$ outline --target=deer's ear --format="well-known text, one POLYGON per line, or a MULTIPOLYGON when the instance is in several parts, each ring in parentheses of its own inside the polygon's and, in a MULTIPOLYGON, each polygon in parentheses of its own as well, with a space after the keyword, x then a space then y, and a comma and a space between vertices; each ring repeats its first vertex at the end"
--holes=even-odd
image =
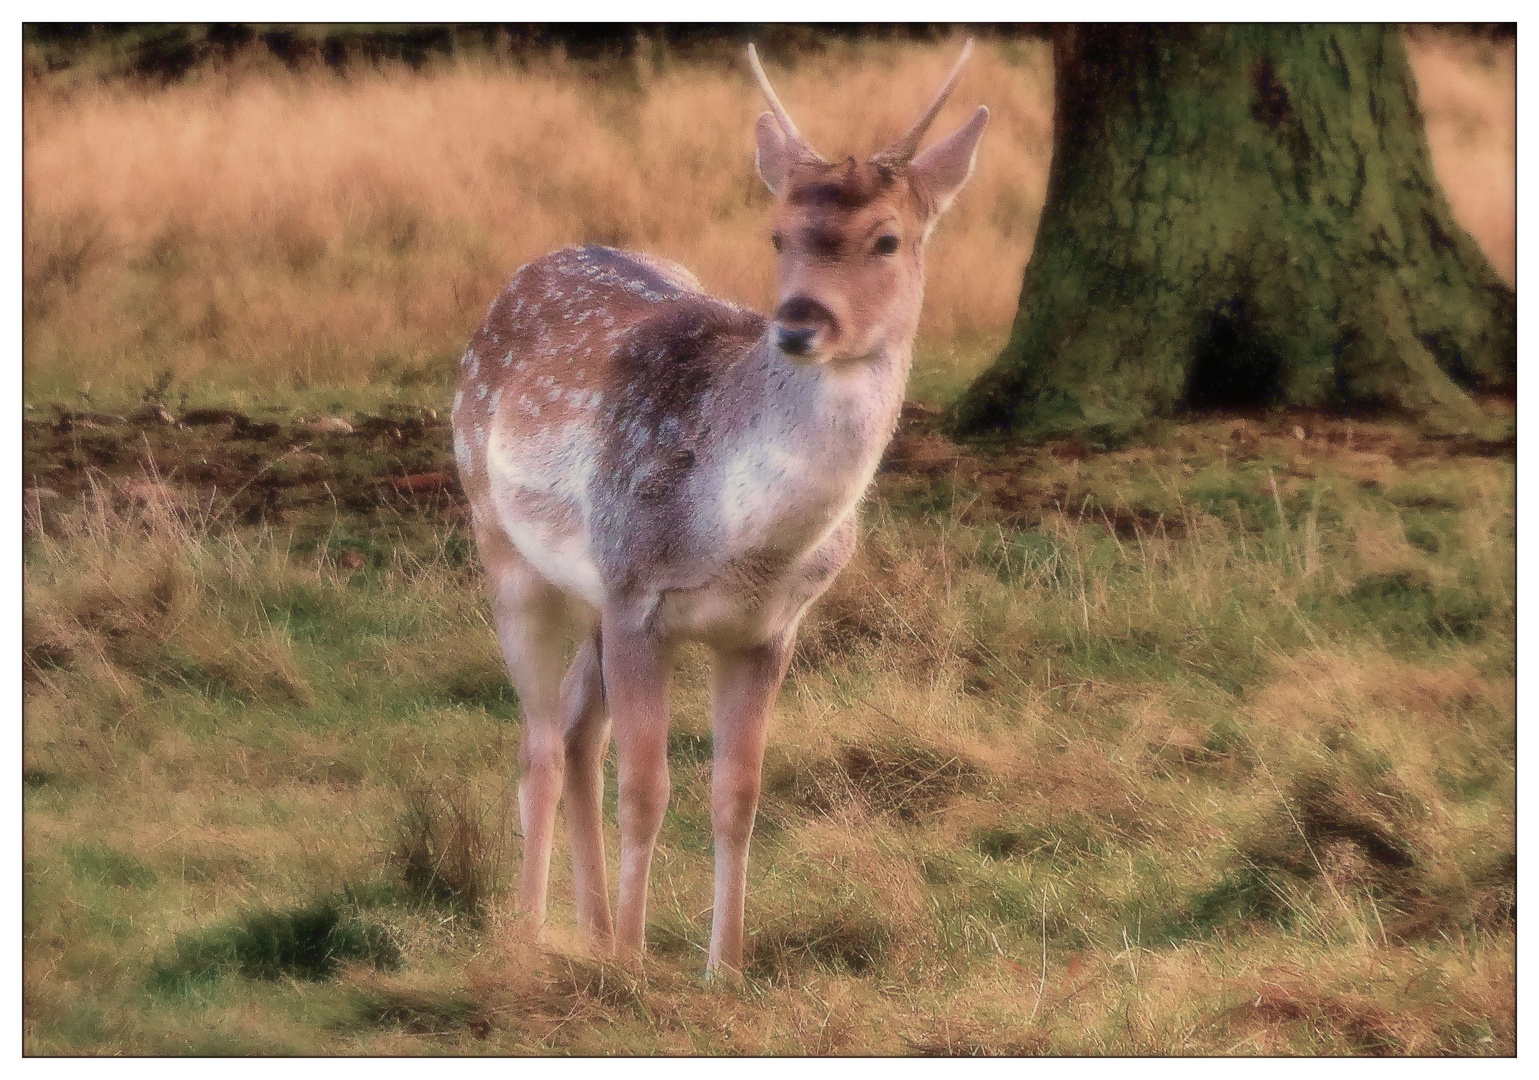
POLYGON ((921 180, 933 200, 934 212, 937 216, 944 211, 972 173, 980 139, 989 118, 989 110, 981 105, 965 125, 914 158, 910 167, 921 180))
POLYGON ((758 174, 773 194, 779 190, 789 171, 792 161, 791 145, 771 112, 764 112, 758 118, 756 125, 756 166, 758 174))

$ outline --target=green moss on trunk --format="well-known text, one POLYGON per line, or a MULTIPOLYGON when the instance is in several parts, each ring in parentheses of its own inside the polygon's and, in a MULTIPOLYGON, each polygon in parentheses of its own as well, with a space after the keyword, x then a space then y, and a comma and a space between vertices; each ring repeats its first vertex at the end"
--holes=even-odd
POLYGON ((1054 158, 1042 222, 1008 347, 959 401, 953 420, 964 433, 1004 429, 1026 439, 1073 433, 1105 440, 1125 439, 1151 417, 1216 406, 1387 407, 1409 411, 1435 427, 1458 430, 1476 419, 1467 390, 1507 390, 1515 385, 1515 297, 1453 217, 1434 176, 1411 75, 1397 30, 1379 26, 1069 27, 1055 38, 1057 105, 1054 158))

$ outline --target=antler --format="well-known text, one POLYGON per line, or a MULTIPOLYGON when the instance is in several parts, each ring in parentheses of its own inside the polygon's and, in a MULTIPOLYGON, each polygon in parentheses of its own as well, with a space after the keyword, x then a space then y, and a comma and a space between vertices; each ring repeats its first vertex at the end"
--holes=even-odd
POLYGON ((754 46, 751 42, 748 46, 749 63, 785 137, 808 156, 817 160, 823 160, 801 134, 792 120, 773 89, 761 64, 754 46))
POLYGON ((968 39, 959 57, 945 81, 922 115, 908 131, 890 147, 876 156, 876 160, 891 165, 903 165, 912 159, 918 151, 921 140, 950 95, 972 50, 974 40, 968 39))

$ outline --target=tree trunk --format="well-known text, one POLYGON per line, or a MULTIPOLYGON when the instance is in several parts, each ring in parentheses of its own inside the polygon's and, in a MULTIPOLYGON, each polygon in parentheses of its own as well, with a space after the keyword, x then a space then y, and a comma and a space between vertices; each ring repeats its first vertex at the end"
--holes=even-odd
POLYGON ((1454 218, 1435 178, 1399 31, 1384 26, 1065 27, 1055 36, 1056 91, 1055 148, 1043 216, 1009 344, 958 403, 953 418, 961 432, 1007 430, 1026 440, 1073 433, 1108 442, 1127 438, 1150 418, 1210 407, 1387 407, 1413 413, 1437 429, 1458 430, 1476 421, 1477 410, 1465 391, 1515 388, 1515 297, 1454 218))

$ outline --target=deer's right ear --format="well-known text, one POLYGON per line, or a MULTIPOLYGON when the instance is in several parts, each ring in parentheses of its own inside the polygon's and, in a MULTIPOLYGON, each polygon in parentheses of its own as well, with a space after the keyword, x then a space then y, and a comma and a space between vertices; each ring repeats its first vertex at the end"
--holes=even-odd
POLYGON ((978 144, 990 115, 987 107, 979 106, 966 124, 913 159, 911 168, 923 181, 933 200, 933 211, 936 216, 943 212, 971 175, 975 162, 978 144))
POLYGON ((756 168, 760 177, 772 193, 778 192, 788 173, 792 162, 792 146, 782 131, 773 113, 766 111, 759 116, 756 125, 757 150, 756 155, 756 168))

